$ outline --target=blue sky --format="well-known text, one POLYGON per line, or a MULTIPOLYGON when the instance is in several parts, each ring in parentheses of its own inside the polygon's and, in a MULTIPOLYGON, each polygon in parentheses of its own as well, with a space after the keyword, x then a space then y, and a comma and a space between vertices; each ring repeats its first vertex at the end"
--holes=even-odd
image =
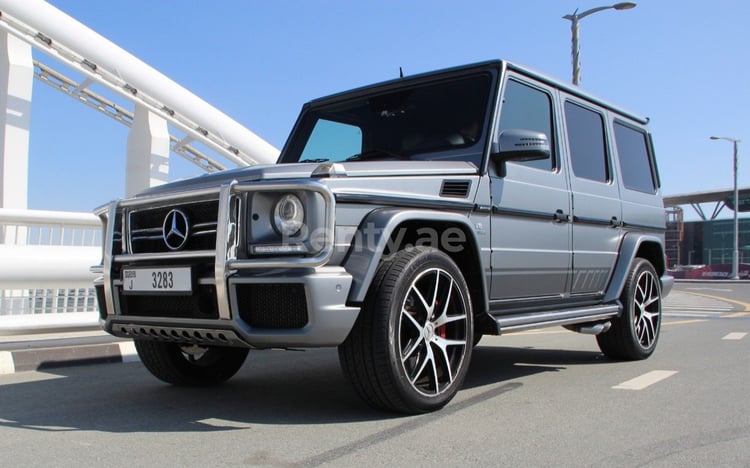
MULTIPOLYGON (((50 0, 50 3, 116 43, 244 125, 275 146, 281 149, 303 103, 318 96, 397 77, 400 66, 408 75, 493 58, 507 58, 564 79, 570 79, 570 23, 561 16, 609 3, 584 0, 501 0, 429 1, 217 0, 210 2, 191 0, 131 0, 127 2, 67 0, 50 0)), ((750 186, 750 67, 749 38, 750 2, 743 0, 696 1, 690 0, 640 0, 635 10, 599 12, 581 21, 582 88, 650 118, 665 195, 732 188, 732 148, 729 142, 708 140, 712 134, 741 139, 739 186, 750 186)), ((30 209, 85 211, 124 194, 126 128, 35 80, 30 149, 30 209)), ((172 157, 171 178, 198 174, 200 170, 176 156, 172 157)), ((35 51, 34 56, 51 65, 53 60, 35 51)))

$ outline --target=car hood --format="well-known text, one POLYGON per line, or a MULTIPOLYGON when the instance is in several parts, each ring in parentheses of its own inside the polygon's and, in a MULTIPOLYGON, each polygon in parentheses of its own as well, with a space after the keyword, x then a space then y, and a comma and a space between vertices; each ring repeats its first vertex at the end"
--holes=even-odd
POLYGON ((235 181, 239 183, 249 183, 259 181, 270 181, 335 177, 389 177, 451 175, 468 175, 477 174, 478 168, 469 162, 450 161, 374 161, 372 162, 321 163, 309 163, 262 165, 233 169, 181 180, 150 188, 138 194, 137 196, 149 196, 177 192, 198 190, 220 186, 235 181))

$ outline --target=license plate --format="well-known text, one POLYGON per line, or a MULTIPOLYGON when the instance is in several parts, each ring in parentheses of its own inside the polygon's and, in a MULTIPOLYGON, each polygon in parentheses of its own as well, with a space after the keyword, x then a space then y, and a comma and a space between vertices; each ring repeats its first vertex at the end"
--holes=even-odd
POLYGON ((190 267, 177 267, 175 268, 149 268, 127 269, 123 270, 123 288, 126 293, 132 292, 161 293, 192 293, 192 275, 190 267))

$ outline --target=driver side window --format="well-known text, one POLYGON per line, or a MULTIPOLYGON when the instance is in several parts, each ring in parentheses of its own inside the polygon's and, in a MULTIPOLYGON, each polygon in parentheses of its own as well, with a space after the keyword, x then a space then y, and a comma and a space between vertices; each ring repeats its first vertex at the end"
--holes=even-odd
POLYGON ((300 162, 309 161, 342 161, 351 156, 362 152, 362 130, 357 126, 324 119, 319 119, 316 123, 300 157, 300 162))
POLYGON ((551 155, 550 159, 520 162, 511 162, 511 164, 519 164, 539 169, 550 171, 554 170, 556 165, 555 139, 552 130, 552 110, 551 97, 545 92, 511 79, 506 82, 501 111, 499 127, 499 132, 509 129, 519 129, 536 131, 545 133, 549 139, 551 150, 551 155))

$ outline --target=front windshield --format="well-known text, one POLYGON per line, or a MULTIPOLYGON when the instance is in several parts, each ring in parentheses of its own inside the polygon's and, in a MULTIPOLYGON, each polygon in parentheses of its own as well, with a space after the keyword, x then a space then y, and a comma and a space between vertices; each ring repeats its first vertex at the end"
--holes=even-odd
POLYGON ((441 82, 424 84, 349 100, 313 109, 305 114, 280 163, 391 160, 460 160, 472 162, 480 167, 491 82, 491 75, 484 73, 441 82))

